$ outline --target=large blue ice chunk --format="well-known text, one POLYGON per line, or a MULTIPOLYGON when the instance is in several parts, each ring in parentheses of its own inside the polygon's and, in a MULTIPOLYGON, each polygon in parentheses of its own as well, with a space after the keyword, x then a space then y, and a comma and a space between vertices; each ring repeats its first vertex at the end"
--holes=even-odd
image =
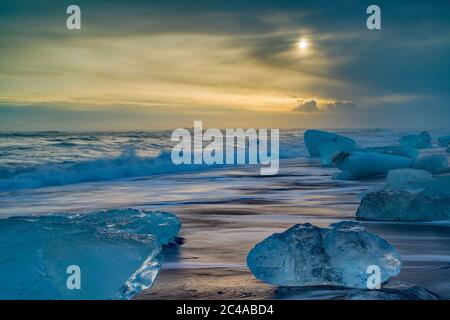
POLYGON ((369 275, 367 271, 369 266, 379 266, 381 273, 381 281, 384 282, 400 272, 401 261, 396 249, 383 239, 366 231, 360 223, 346 221, 330 225, 330 228, 321 228, 308 224, 298 224, 281 233, 275 233, 256 245, 249 253, 247 259, 247 264, 255 277, 264 282, 275 285, 284 286, 321 286, 328 285, 367 289, 367 282, 369 275))
POLYGON ((419 134, 413 134, 404 136, 400 139, 400 143, 402 146, 415 148, 422 149, 431 147, 431 136, 429 132, 424 131, 419 134))
POLYGON ((439 146, 443 147, 447 147, 450 146, 450 135, 445 136, 441 137, 438 140, 439 146))
POLYGON ((382 153, 357 151, 355 152, 342 152, 333 156, 333 164, 343 172, 336 177, 340 179, 356 179, 374 176, 385 176, 390 170, 411 167, 414 163, 414 159, 410 158, 382 153))
POLYGON ((450 176, 441 176, 428 181, 415 181, 417 182, 394 186, 388 185, 382 189, 369 192, 364 195, 356 214, 356 217, 373 220, 396 221, 421 221, 444 220, 450 218, 450 176))
POLYGON ((320 148, 323 147, 322 153, 339 150, 344 151, 351 150, 356 148, 356 142, 352 139, 335 133, 318 130, 307 130, 304 134, 304 141, 309 153, 311 157, 317 157, 321 156, 321 152, 320 148))
POLYGON ((80 215, 71 215, 63 214, 43 216, 14 217, 0 220, 0 299, 128 299, 142 290, 151 286, 160 268, 161 260, 161 247, 176 236, 181 225, 176 216, 169 213, 125 209, 123 210, 110 210, 80 215), (70 275, 70 265, 79 268, 81 289, 71 289, 67 285, 70 275))
POLYGON ((446 155, 435 154, 433 155, 428 155, 418 158, 414 164, 414 168, 428 171, 432 173, 442 173, 447 171, 448 169, 448 160, 446 155))

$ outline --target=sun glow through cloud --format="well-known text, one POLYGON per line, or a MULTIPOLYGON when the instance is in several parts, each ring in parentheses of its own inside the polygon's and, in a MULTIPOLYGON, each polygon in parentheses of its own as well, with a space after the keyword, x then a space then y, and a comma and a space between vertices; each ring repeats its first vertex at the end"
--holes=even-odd
POLYGON ((243 5, 225 1, 197 0, 195 8, 188 9, 181 1, 170 2, 156 0, 148 4, 135 0, 116 0, 105 10, 104 1, 91 0, 89 5, 80 5, 84 15, 82 30, 68 31, 64 22, 65 9, 47 1, 32 10, 25 10, 26 0, 2 0, 0 6, 0 12, 5 13, 0 20, 0 130, 29 129, 63 129, 80 127, 113 129, 136 128, 136 118, 141 122, 140 129, 172 128, 184 125, 188 116, 197 119, 204 117, 228 127, 241 125, 256 126, 298 127, 375 126, 397 125, 396 115, 402 108, 416 112, 400 113, 405 125, 422 124, 448 125, 448 54, 450 47, 448 37, 450 26, 445 10, 424 15, 419 21, 430 28, 420 28, 409 22, 410 13, 401 6, 392 4, 386 9, 397 14, 402 23, 391 25, 387 32, 368 31, 362 20, 366 13, 354 6, 343 8, 328 1, 320 3, 321 10, 313 10, 317 4, 280 2, 243 5), (317 112, 298 107, 311 100, 317 101, 317 112), (86 119, 94 118, 95 122, 73 120, 74 114, 86 115, 86 119), (49 121, 48 114, 60 114, 58 121, 49 121), (330 11, 340 13, 328 20, 330 11), (323 108, 335 104, 342 108, 323 108), (130 121, 124 115, 130 114, 130 121))
POLYGON ((301 39, 298 43, 298 48, 301 50, 307 49, 309 45, 309 42, 305 39, 301 39))

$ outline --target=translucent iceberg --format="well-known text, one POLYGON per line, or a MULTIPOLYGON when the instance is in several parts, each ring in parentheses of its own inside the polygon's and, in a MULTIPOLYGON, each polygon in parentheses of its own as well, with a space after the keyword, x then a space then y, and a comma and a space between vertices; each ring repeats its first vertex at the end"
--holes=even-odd
POLYGON ((344 151, 356 149, 356 142, 352 139, 335 133, 317 130, 307 130, 304 134, 304 141, 309 153, 311 157, 317 157, 321 156, 321 152, 320 148, 323 148, 322 152, 324 153, 332 151, 340 150, 344 151))
POLYGON ((379 147, 371 147, 363 149, 363 151, 368 152, 373 152, 399 156, 410 158, 414 158, 413 159, 417 158, 419 154, 419 150, 415 148, 406 147, 400 146, 383 146, 379 147))
POLYGON ((449 147, 450 145, 450 135, 445 136, 441 137, 438 140, 439 146, 444 147, 449 147))
POLYGON ((443 155, 426 155, 428 156, 419 157, 414 164, 414 168, 424 170, 426 170, 432 173, 442 173, 447 171, 448 169, 448 161, 447 156, 443 155))
POLYGON ((391 188, 403 190, 413 186, 417 183, 428 181, 432 180, 432 174, 428 171, 413 169, 395 169, 388 172, 387 178, 387 185, 391 188))
POLYGON ((328 166, 332 165, 333 161, 332 161, 335 154, 341 152, 348 152, 356 150, 356 147, 353 145, 345 143, 326 143, 319 146, 319 149, 321 161, 324 166, 328 166))
POLYGON ((247 265, 256 277, 262 281, 270 284, 282 286, 321 286, 326 285, 341 286, 366 289, 369 275, 367 271, 369 266, 376 265, 380 267, 381 273, 381 281, 384 282, 400 272, 401 260, 395 249, 383 239, 366 231, 362 225, 356 222, 345 221, 330 225, 330 228, 321 228, 308 224, 302 224, 296 225, 281 233, 275 233, 258 244, 249 252, 247 259, 247 265))
POLYGON ((412 167, 414 163, 414 159, 405 157, 381 153, 356 151, 357 152, 342 152, 333 156, 333 164, 343 172, 338 175, 337 178, 342 179, 355 179, 376 176, 381 176, 386 175, 390 170, 402 168, 408 168, 412 167))
POLYGON ((161 260, 161 246, 175 237, 181 225, 177 217, 169 213, 144 211, 126 209, 124 210, 110 210, 81 215, 61 215, 17 217, 0 220, 0 299, 128 299, 140 291, 151 286, 160 268, 161 260), (71 265, 79 269, 79 279, 80 289, 68 286, 71 275, 71 265))
POLYGON ((373 220, 396 221, 423 221, 442 220, 450 218, 450 176, 441 176, 428 181, 409 183, 402 185, 392 186, 388 185, 384 188, 380 190, 375 190, 365 194, 356 213, 356 217, 373 220))
POLYGON ((429 132, 425 131, 417 135, 408 135, 404 136, 400 139, 400 143, 402 146, 416 148, 420 149, 427 148, 431 147, 431 136, 429 132))

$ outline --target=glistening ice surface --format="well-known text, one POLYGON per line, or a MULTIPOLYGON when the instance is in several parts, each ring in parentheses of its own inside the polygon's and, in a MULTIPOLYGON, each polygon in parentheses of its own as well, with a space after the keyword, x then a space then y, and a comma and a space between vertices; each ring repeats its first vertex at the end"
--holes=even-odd
POLYGON ((0 220, 0 294, 1 299, 128 299, 142 290, 151 286, 160 268, 161 260, 161 246, 175 237, 180 227, 178 219, 170 213, 150 212, 128 209, 126 210, 111 210, 81 215, 57 215, 29 217, 16 217, 0 220), (79 280, 74 280, 68 276, 74 274, 74 267, 77 269, 79 280))
POLYGON ((367 270, 376 265, 380 273, 380 280, 379 284, 383 283, 400 272, 401 262, 397 251, 383 239, 366 231, 362 225, 355 222, 344 221, 332 225, 328 228, 321 228, 308 224, 302 224, 296 225, 281 233, 274 234, 256 245, 250 252, 247 258, 247 264, 256 277, 265 282, 276 285, 292 287, 299 286, 325 286, 329 285, 353 288, 367 289, 369 274, 367 270))

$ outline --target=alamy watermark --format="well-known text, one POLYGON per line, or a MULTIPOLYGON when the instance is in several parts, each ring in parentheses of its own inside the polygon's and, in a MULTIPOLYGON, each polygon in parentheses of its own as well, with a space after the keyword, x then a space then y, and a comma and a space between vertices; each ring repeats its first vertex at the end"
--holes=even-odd
POLYGON ((381 10, 379 6, 377 5, 371 5, 367 7, 366 13, 371 15, 366 19, 366 25, 369 30, 381 30, 381 10))
POLYGON ((71 5, 67 7, 66 12, 69 15, 66 20, 66 25, 67 29, 72 30, 80 30, 81 28, 81 10, 79 6, 77 5, 71 5))
POLYGON ((366 282, 367 288, 370 290, 377 290, 381 289, 381 268, 377 265, 371 265, 367 267, 367 271, 365 272, 369 275, 366 282))
MULTIPOLYGON (((66 20, 66 25, 67 29, 72 30, 81 30, 81 10, 80 6, 74 4, 68 6, 65 12, 69 15, 66 20)), ((381 30, 381 8, 377 5, 369 5, 366 10, 366 14, 370 14, 366 21, 366 25, 369 30, 381 30)))
POLYGON ((203 132, 203 125, 202 121, 194 121, 193 135, 188 129, 178 129, 174 130, 171 136, 171 140, 178 143, 173 147, 171 155, 172 162, 177 165, 186 164, 206 165, 239 164, 261 164, 260 175, 277 175, 279 168, 279 129, 270 129, 270 139, 268 133, 269 129, 226 129, 224 134, 220 129, 208 129, 203 132), (207 145, 204 148, 204 141, 207 145))
POLYGON ((66 270, 66 272, 69 276, 66 281, 66 287, 70 290, 81 290, 81 270, 79 266, 77 265, 69 265, 66 270))

